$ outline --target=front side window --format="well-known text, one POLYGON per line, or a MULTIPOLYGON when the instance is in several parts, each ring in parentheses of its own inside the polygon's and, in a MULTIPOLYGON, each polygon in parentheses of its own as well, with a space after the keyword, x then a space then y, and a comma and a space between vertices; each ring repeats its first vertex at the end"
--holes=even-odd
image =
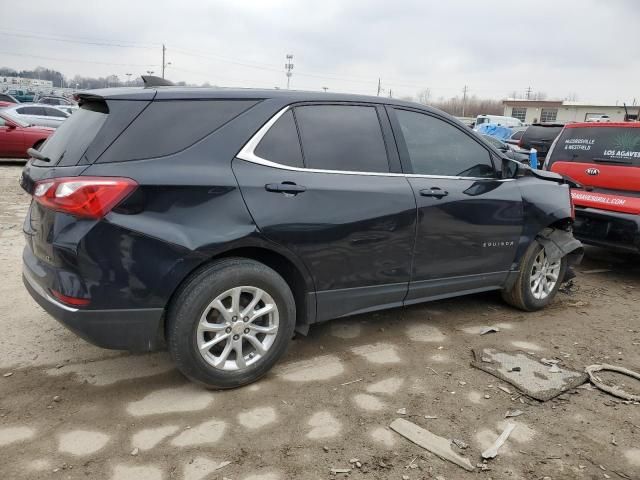
POLYGON ((257 156, 279 164, 295 167, 303 167, 302 155, 297 130, 292 111, 288 110, 273 125, 259 143, 254 152, 257 156))
POLYGON ((45 116, 45 113, 44 108, 40 107, 24 107, 17 109, 17 112, 21 114, 28 115, 34 115, 45 116))
POLYGON ((384 140, 376 109, 369 106, 343 105, 310 105, 295 107, 295 115, 300 132, 305 163, 306 168, 314 169, 388 173, 389 167, 384 140))
POLYGON ((396 109, 396 113, 408 151, 409 158, 414 174, 451 176, 494 178, 495 174, 488 151, 475 140, 455 127, 438 118, 428 115, 411 111, 396 109))

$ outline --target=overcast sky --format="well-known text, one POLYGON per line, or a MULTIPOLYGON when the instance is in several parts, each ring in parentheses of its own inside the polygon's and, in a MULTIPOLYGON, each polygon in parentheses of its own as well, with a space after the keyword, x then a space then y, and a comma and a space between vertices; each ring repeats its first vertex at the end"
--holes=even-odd
POLYGON ((65 75, 103 76, 114 74, 125 80, 127 72, 137 76, 148 70, 160 71, 162 42, 167 45, 168 79, 225 86, 262 87, 286 86, 285 53, 295 55, 291 88, 375 94, 379 76, 386 92, 391 88, 395 97, 415 95, 422 89, 429 88, 433 98, 459 96, 465 84, 473 96, 501 98, 530 87, 553 98, 575 97, 584 102, 640 101, 640 41, 640 0, 437 0, 327 0, 319 1, 287 0, 228 0, 139 1, 37 0, 9 2, 3 0, 3 14, 0 20, 0 65, 25 70, 41 65, 59 70, 65 75), (61 39, 101 44, 77 43, 61 39))

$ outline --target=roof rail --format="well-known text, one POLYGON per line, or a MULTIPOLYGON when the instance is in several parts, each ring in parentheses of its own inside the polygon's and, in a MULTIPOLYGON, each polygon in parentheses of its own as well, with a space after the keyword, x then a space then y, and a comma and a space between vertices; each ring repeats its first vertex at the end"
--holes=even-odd
POLYGON ((145 87, 170 86, 176 86, 170 81, 160 77, 147 75, 141 76, 145 87))

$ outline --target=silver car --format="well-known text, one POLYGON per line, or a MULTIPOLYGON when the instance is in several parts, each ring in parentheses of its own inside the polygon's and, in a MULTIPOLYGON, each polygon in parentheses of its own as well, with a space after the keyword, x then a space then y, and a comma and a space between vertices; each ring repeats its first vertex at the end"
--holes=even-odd
POLYGON ((56 128, 69 117, 69 114, 59 109, 50 106, 30 103, 22 103, 13 106, 5 107, 2 111, 11 116, 31 125, 56 128))

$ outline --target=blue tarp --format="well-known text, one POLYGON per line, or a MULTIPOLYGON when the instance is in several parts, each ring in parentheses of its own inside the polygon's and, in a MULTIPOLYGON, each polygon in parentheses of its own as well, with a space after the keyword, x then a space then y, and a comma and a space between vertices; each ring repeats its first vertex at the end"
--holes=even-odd
POLYGON ((481 134, 487 135, 503 140, 510 138, 514 131, 510 128, 493 123, 484 123, 477 128, 477 132, 481 134))

